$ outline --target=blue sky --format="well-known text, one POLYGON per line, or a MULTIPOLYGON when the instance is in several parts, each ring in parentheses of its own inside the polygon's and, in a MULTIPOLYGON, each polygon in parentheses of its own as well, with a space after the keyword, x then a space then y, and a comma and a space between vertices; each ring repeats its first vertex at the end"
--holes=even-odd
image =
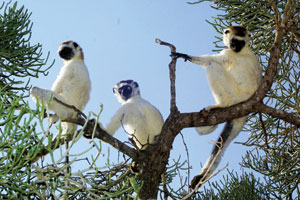
MULTIPOLYGON (((121 80, 132 79, 139 83, 142 97, 149 101, 159 109, 165 120, 168 116, 170 98, 168 65, 170 61, 170 49, 155 43, 155 37, 171 43, 177 47, 177 51, 193 55, 212 54, 215 38, 219 34, 204 20, 211 20, 211 16, 216 16, 217 12, 206 3, 195 5, 190 5, 183 1, 166 0, 162 1, 138 0, 125 1, 121 0, 108 1, 92 0, 87 1, 69 0, 60 1, 56 0, 48 1, 20 0, 18 5, 24 5, 32 13, 33 31, 31 43, 42 43, 45 55, 50 51, 50 61, 55 59, 56 61, 48 76, 32 80, 32 85, 50 89, 63 63, 56 53, 60 43, 67 40, 75 40, 83 49, 85 57, 85 62, 88 67, 92 84, 91 99, 83 112, 98 112, 100 104, 104 105, 104 109, 100 117, 101 124, 106 125, 113 114, 120 106, 112 91, 113 86, 121 80)), ((200 66, 180 60, 177 65, 176 77, 177 103, 180 112, 193 112, 215 103, 210 91, 205 74, 205 70, 200 66)), ((220 128, 212 134, 204 136, 199 136, 193 128, 182 130, 189 152, 191 169, 191 178, 201 171, 200 163, 204 164, 211 151, 213 141, 217 139, 220 132, 220 128)), ((220 169, 229 162, 229 169, 241 170, 239 163, 247 149, 241 145, 232 143, 227 150, 219 166, 220 169)), ((174 143, 170 159, 170 164, 181 155, 182 160, 186 159, 186 150, 179 134, 174 143)), ((108 145, 103 143, 103 153, 107 155, 107 149, 110 149, 110 156, 113 161, 117 161, 118 152, 108 145)), ((127 141, 127 136, 121 128, 114 136, 122 141, 127 141)), ((88 148, 90 144, 83 137, 76 148, 88 148)), ((234 141, 245 141, 248 133, 242 132, 234 141)), ((106 156, 98 160, 98 165, 103 166, 106 162, 106 156)), ((211 180, 219 180, 226 172, 226 170, 211 180)), ((35 105, 29 97, 28 102, 35 105)))

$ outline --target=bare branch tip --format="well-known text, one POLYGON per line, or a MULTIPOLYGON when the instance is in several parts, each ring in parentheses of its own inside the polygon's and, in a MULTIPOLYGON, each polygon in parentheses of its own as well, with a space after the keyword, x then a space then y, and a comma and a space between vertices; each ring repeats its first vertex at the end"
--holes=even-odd
POLYGON ((162 42, 160 39, 156 38, 155 41, 156 43, 161 44, 162 42))

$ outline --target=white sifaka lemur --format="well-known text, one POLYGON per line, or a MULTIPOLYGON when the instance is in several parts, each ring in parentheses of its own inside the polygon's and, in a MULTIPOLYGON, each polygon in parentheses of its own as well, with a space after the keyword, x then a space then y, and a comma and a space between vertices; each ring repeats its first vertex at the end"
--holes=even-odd
MULTIPOLYGON (((202 66, 206 69, 207 78, 213 95, 217 105, 209 106, 206 110, 223 107, 227 107, 249 99, 253 95, 260 85, 262 75, 260 65, 256 57, 249 47, 249 33, 244 27, 238 26, 231 26, 223 32, 223 42, 229 48, 222 50, 219 54, 213 55, 207 55, 196 57, 180 53, 174 53, 173 56, 180 57, 202 66)), ((209 158, 206 162, 200 174, 192 180, 191 187, 195 188, 199 181, 207 179, 217 167, 221 159, 222 154, 226 148, 242 129, 246 121, 247 116, 227 121, 219 139, 214 146, 211 154, 209 158), (222 151, 218 153, 219 149, 222 151)), ((206 126, 195 128, 201 134, 207 134, 213 131, 218 126, 206 126)))
POLYGON ((136 145, 140 149, 144 149, 147 145, 152 143, 156 135, 160 134, 163 124, 163 119, 161 114, 158 109, 148 102, 141 97, 139 88, 138 83, 132 80, 123 80, 116 84, 113 89, 114 94, 122 105, 114 115, 111 119, 109 123, 106 128, 107 133, 113 135, 121 125, 129 136, 129 137, 133 139, 136 145))
MULTIPOLYGON (((54 111, 57 116, 62 120, 70 118, 75 117, 77 113, 74 109, 65 106, 50 98, 54 97, 63 102, 70 105, 74 106, 81 111, 83 110, 86 105, 88 101, 90 96, 91 84, 88 71, 86 66, 84 62, 84 58, 83 54, 82 49, 76 42, 72 41, 65 41, 59 46, 58 53, 60 57, 64 60, 64 64, 60 71, 58 76, 52 86, 51 90, 42 89, 37 87, 33 87, 30 91, 30 95, 33 97, 34 101, 38 101, 44 105, 48 109, 54 111)), ((72 123, 66 122, 62 122, 62 136, 76 130, 76 125, 72 123)))

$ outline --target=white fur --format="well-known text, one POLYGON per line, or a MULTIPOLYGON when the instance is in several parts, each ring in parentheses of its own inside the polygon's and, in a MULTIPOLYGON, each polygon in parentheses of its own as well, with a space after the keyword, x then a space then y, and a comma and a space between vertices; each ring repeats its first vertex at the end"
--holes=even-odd
POLYGON ((124 126, 125 132, 129 134, 129 137, 133 138, 138 148, 144 148, 148 144, 152 143, 156 135, 160 134, 163 124, 163 120, 162 116, 157 108, 156 108, 147 101, 143 99, 140 95, 138 87, 134 88, 132 96, 126 101, 122 99, 117 91, 119 87, 126 85, 126 83, 115 86, 116 90, 115 94, 118 99, 122 104, 122 107, 116 112, 107 126, 106 130, 109 134, 113 135, 119 127, 124 126))
POLYGON ((71 61, 66 61, 55 81, 52 86, 51 90, 62 96, 67 104, 73 105, 80 110, 83 110, 89 99, 90 95, 91 85, 87 68, 83 60, 69 60, 71 61))
MULTIPOLYGON (((250 98, 258 88, 261 81, 261 68, 258 61, 256 57, 250 49, 248 45, 248 38, 249 37, 245 38, 246 44, 241 51, 237 53, 229 48, 222 51, 216 55, 207 55, 196 57, 192 57, 191 62, 198 64, 206 68, 207 77, 209 82, 210 87, 216 102, 216 105, 211 106, 206 109, 221 107, 227 107, 238 103, 246 100, 250 98)), ((223 40, 225 44, 229 47, 229 41, 235 36, 231 33, 223 35, 223 40)), ((201 127, 197 129, 201 133, 201 127)), ((242 39, 239 36, 234 38, 242 39)), ((207 130, 203 132, 207 134, 207 130)), ((215 129, 211 128, 212 132, 215 129)), ((205 129, 209 129, 206 126, 205 129)))
POLYGON ((74 112, 74 110, 64 106, 53 99, 53 98, 57 98, 59 100, 63 102, 65 102, 65 101, 62 96, 57 94, 57 93, 50 90, 44 89, 38 87, 34 87, 30 90, 30 94, 35 102, 45 106, 46 109, 54 111, 58 117, 62 119, 62 120, 67 119, 73 116, 74 112))
MULTIPOLYGON (((196 57, 191 57, 188 59, 192 62, 200 65, 206 69, 207 78, 212 92, 216 102, 216 104, 205 109, 209 109, 221 107, 227 107, 249 99, 259 87, 261 80, 261 68, 256 57, 249 47, 249 42, 248 33, 243 37, 235 35, 236 31, 235 27, 230 27, 223 35, 223 39, 224 43, 228 48, 215 55, 207 55, 196 57), (230 45, 233 38, 244 41, 245 45, 239 52, 235 52, 230 45)), ((229 133, 225 128, 221 135, 229 135, 227 139, 222 142, 221 152, 217 155, 212 154, 206 162, 199 177, 201 177, 209 175, 216 169, 226 148, 234 138, 238 135, 246 121, 247 116, 232 120, 233 126, 229 133)), ((213 131, 217 126, 196 127, 197 132, 201 134, 207 134, 213 131)))
MULTIPOLYGON (((71 48, 74 54, 72 58, 68 60, 64 59, 64 65, 61 69, 55 81, 52 86, 51 91, 41 89, 36 87, 31 90, 31 96, 35 99, 41 99, 44 104, 47 103, 45 106, 50 110, 54 111, 61 119, 71 118, 76 116, 76 112, 72 109, 67 108, 58 103, 53 100, 49 102, 49 99, 52 95, 67 104, 72 105, 82 111, 87 103, 89 99, 91 87, 91 84, 88 71, 83 59, 83 55, 82 51, 80 47, 75 47, 73 41, 66 41, 60 45, 58 51, 62 50, 65 46, 71 48)), ((77 126, 72 123, 62 122, 62 135, 66 134, 70 131, 75 130, 77 126)))
POLYGON ((216 125, 214 126, 207 126, 197 127, 195 128, 198 133, 202 135, 205 135, 210 133, 214 131, 218 126, 216 125))

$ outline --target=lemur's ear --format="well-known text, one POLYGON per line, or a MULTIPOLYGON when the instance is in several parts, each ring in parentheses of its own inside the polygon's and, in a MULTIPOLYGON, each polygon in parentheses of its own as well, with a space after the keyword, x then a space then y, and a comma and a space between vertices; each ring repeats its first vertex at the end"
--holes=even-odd
POLYGON ((75 42, 73 42, 75 48, 77 48, 79 45, 75 42))

